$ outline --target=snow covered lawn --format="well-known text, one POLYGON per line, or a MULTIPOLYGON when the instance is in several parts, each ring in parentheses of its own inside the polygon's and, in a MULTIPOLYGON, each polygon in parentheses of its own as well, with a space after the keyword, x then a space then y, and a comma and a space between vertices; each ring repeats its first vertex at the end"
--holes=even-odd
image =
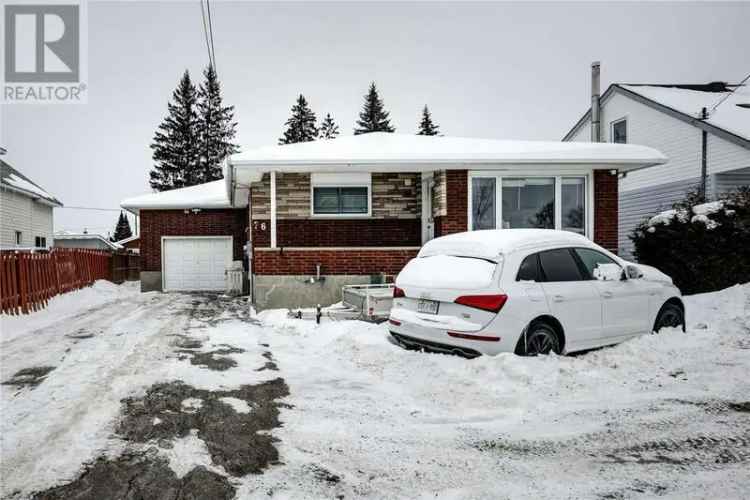
POLYGON ((2 400, 2 497, 68 498, 89 490, 106 499, 126 487, 153 498, 255 498, 633 498, 746 498, 750 471, 750 285, 687 298, 688 332, 668 331, 574 357, 521 358, 511 355, 467 360, 451 356, 405 351, 389 342, 386 326, 353 321, 322 323, 288 319, 283 311, 267 311, 250 318, 243 300, 203 295, 139 293, 134 287, 97 283, 96 287, 57 298, 48 309, 24 319, 2 317, 0 361, 2 400))

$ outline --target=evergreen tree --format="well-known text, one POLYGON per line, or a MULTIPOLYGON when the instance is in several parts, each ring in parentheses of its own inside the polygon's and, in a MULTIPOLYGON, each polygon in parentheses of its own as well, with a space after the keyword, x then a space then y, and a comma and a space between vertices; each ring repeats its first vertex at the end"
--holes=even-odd
POLYGON ((327 113, 325 119, 322 121, 319 133, 319 139, 334 139, 339 133, 339 127, 334 121, 330 113, 327 113))
POLYGON ((295 104, 291 109, 292 115, 285 123, 287 128, 282 138, 279 139, 279 145, 313 141, 317 139, 318 135, 318 128, 316 125, 316 115, 310 108, 304 96, 300 94, 295 104))
POLYGON ((422 112, 422 117, 417 135, 421 135, 432 136, 439 135, 439 126, 434 123, 432 119, 431 114, 426 104, 422 112))
POLYGON ((152 143, 153 159, 156 163, 150 174, 150 186, 157 191, 162 191, 194 185, 200 182, 199 167, 199 157, 196 145, 198 136, 198 119, 196 111, 197 100, 196 89, 192 82, 187 69, 172 96, 172 102, 168 103, 168 114, 159 126, 152 143))
POLYGON ((395 128, 390 124, 389 113, 385 111, 383 102, 378 93, 375 83, 371 82, 368 93, 364 97, 365 101, 363 109, 360 113, 354 133, 356 135, 372 132, 395 132, 395 128))
POLYGON ((124 214, 121 210, 115 230, 114 234, 113 241, 119 241, 123 239, 128 238, 132 236, 132 232, 130 227, 128 218, 124 214))
POLYGON ((219 82, 213 66, 209 65, 204 71, 204 80, 197 91, 199 100, 197 105, 198 121, 198 152, 200 160, 199 179, 200 184, 222 178, 221 163, 226 157, 239 151, 238 145, 233 142, 236 132, 236 123, 234 119, 234 106, 223 106, 219 82))

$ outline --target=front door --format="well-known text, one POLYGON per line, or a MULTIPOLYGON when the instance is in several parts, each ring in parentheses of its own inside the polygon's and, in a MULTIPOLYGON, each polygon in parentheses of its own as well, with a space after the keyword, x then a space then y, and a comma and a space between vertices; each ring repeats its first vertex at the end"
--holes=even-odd
POLYGON ((434 221, 432 213, 432 191, 434 182, 432 173, 422 173, 421 176, 422 187, 421 191, 422 195, 421 204, 422 210, 421 215, 422 237, 422 245, 434 238, 434 221))

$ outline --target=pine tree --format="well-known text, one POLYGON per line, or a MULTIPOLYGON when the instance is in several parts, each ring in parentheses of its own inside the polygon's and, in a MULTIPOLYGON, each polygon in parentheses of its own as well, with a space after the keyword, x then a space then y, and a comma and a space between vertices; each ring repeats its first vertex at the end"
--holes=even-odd
POLYGON ((325 119, 322 121, 319 133, 319 139, 335 139, 335 137, 339 135, 339 127, 334 121, 330 113, 327 113, 325 119))
POLYGON ((316 125, 316 115, 310 108, 304 96, 300 94, 295 104, 291 109, 292 115, 285 123, 287 129, 279 140, 279 144, 289 144, 303 142, 308 142, 316 140, 318 136, 318 128, 316 125))
POLYGON ((431 114, 426 104, 422 112, 422 117, 417 135, 421 135, 432 136, 439 135, 439 126, 435 124, 432 119, 431 114))
POLYGON ((357 122, 357 128, 354 129, 354 134, 357 135, 372 132, 395 132, 395 128, 390 124, 389 113, 385 111, 383 102, 378 93, 375 83, 371 82, 368 93, 364 97, 365 101, 363 110, 359 115, 359 119, 357 122))
POLYGON ((128 218, 124 214, 121 210, 115 230, 113 240, 118 241, 132 236, 132 232, 130 227, 128 218))
POLYGON ((196 111, 197 98, 196 89, 192 82, 187 69, 172 96, 172 102, 168 103, 168 114, 159 126, 154 136, 153 142, 150 147, 153 151, 153 159, 156 163, 150 174, 150 186, 157 191, 162 191, 194 185, 200 182, 199 167, 199 157, 196 145, 198 136, 198 119, 196 111))
POLYGON ((204 80, 201 84, 197 93, 199 101, 197 105, 198 121, 198 152, 200 159, 200 167, 199 182, 204 183, 222 178, 221 164, 226 157, 239 151, 238 145, 233 142, 236 132, 236 123, 234 119, 234 106, 222 106, 220 84, 213 66, 209 65, 203 72, 204 80))

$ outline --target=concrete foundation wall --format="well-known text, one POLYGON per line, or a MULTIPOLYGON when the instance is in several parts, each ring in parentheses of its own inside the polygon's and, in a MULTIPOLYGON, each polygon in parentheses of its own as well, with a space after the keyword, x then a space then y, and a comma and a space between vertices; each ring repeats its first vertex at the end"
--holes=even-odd
POLYGON ((162 291, 162 273, 159 271, 140 271, 141 292, 158 291, 162 291))
POLYGON ((341 301, 341 289, 343 285, 358 284, 371 284, 371 277, 367 275, 335 275, 321 276, 321 281, 310 283, 311 276, 293 275, 255 275, 254 280, 254 293, 255 305, 257 310, 280 308, 314 307, 318 304, 325 306, 341 301))

